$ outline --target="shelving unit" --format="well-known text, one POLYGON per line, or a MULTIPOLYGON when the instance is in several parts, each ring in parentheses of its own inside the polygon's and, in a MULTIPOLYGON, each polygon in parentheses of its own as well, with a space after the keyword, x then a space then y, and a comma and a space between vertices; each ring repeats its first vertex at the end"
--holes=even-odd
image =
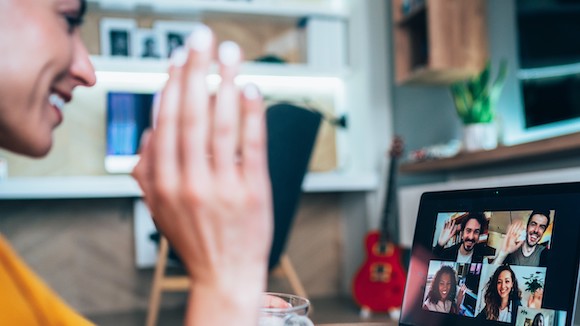
POLYGON ((463 169, 471 169, 484 166, 488 167, 492 165, 513 163, 520 162, 534 158, 535 161, 546 160, 557 158, 577 156, 580 152, 580 133, 566 135, 532 142, 511 146, 503 146, 493 150, 468 153, 461 153, 454 157, 411 163, 406 163, 401 165, 399 171, 408 174, 441 172, 442 171, 455 171, 463 169))
MULTIPOLYGON (((37 199, 60 199, 83 198, 142 198, 142 193, 136 181, 128 175, 118 175, 116 176, 86 176, 64 177, 48 177, 34 178, 30 177, 10 178, 0 181, 0 200, 37 199)), ((344 174, 337 172, 329 173, 310 173, 306 175, 302 187, 304 192, 310 193, 323 192, 355 192, 374 191, 378 185, 378 177, 373 174, 344 174)))
MULTIPOLYGON (((346 54, 339 56, 339 51, 347 52, 345 21, 349 19, 346 0, 295 1, 221 1, 187 0, 153 1, 133 0, 129 1, 89 0, 94 15, 87 26, 85 39, 94 45, 97 38, 102 43, 103 31, 94 32, 104 19, 121 17, 135 22, 139 29, 150 29, 157 38, 157 43, 167 34, 155 28, 155 22, 162 21, 179 24, 201 21, 212 27, 218 41, 229 39, 239 43, 249 61, 270 54, 270 48, 280 44, 288 46, 286 36, 292 38, 290 53, 296 55, 282 64, 247 61, 242 65, 237 81, 241 85, 249 82, 256 83, 269 101, 289 100, 300 104, 304 99, 313 103, 322 103, 322 109, 333 115, 347 114, 344 93, 349 72, 345 60, 337 64, 327 58, 330 50, 336 57, 347 58, 346 54), (309 19, 306 25, 296 26, 304 17, 309 19), (327 40, 338 39, 338 43, 334 42, 327 40)), ((101 56, 102 49, 93 46, 91 59, 97 72, 97 80, 102 89, 119 91, 152 93, 157 91, 167 79, 168 60, 164 59, 145 59, 133 56, 125 57, 101 56)), ((330 137, 324 137, 324 143, 332 142, 332 149, 338 151, 337 168, 344 161, 345 135, 340 131, 330 137)), ((127 173, 131 162, 107 156, 106 161, 106 171, 117 173, 127 173)), ((219 83, 218 69, 214 64, 208 77, 210 89, 219 83)))
POLYGON ((131 12, 151 12, 165 14, 165 13, 185 15, 198 14, 235 14, 283 17, 331 17, 343 19, 348 19, 348 9, 345 1, 327 0, 315 1, 307 2, 303 1, 257 0, 251 2, 237 1, 181 0, 134 0, 128 1, 106 0, 87 0, 90 5, 95 6, 104 11, 131 12))
MULTIPOLYGON (((349 72, 348 68, 326 69, 318 69, 311 67, 306 64, 284 64, 266 63, 246 62, 242 65, 240 75, 263 76, 304 77, 311 77, 315 78, 320 77, 335 78, 342 79, 348 77, 349 72)), ((91 60, 95 68, 99 72, 115 72, 138 73, 154 73, 165 74, 168 67, 168 60, 129 58, 113 57, 91 56, 91 60)), ((217 73, 217 66, 213 66, 210 73, 217 73)))
MULTIPOLYGON (((159 13, 164 14, 190 15, 194 13, 206 13, 225 16, 239 16, 252 20, 254 15, 269 17, 287 17, 293 19, 299 19, 303 17, 323 17, 342 20, 350 20, 348 2, 340 0, 302 1, 269 1, 235 2, 231 1, 137 0, 128 1, 88 0, 93 10, 105 15, 116 13, 127 14, 134 17, 141 14, 152 17, 159 13)), ((33 178, 11 177, 0 183, 0 199, 48 198, 121 197, 141 197, 140 190, 128 175, 119 175, 107 175, 68 177, 54 176, 33 178)), ((345 109, 345 92, 349 92, 348 80, 351 75, 348 67, 316 68, 307 63, 297 64, 275 64, 247 62, 242 65, 240 79, 266 78, 264 84, 285 89, 295 87, 310 91, 317 88, 329 90, 335 97, 337 114, 342 114, 345 109)), ((129 89, 138 82, 161 85, 166 78, 167 60, 131 58, 107 57, 92 55, 91 60, 97 72, 99 86, 84 93, 95 91, 99 94, 109 87, 106 82, 111 82, 115 87, 124 82, 127 86, 119 89, 129 89), (108 79, 103 85, 103 77, 108 79)), ((375 191, 378 185, 378 177, 376 173, 363 169, 338 167, 335 171, 307 173, 303 188, 305 192, 322 192, 335 191, 344 192, 375 191)), ((343 134, 337 138, 338 146, 348 146, 345 139, 350 135, 343 134)), ((154 89, 155 86, 136 87, 142 89, 154 89)), ((217 73, 217 66, 212 70, 217 73)))
POLYGON ((477 73, 484 67, 487 56, 487 38, 485 24, 485 0, 462 1, 458 0, 427 0, 423 3, 415 7, 404 9, 408 0, 393 0, 392 5, 394 42, 396 71, 396 81, 400 84, 413 83, 446 84, 467 78, 477 73))

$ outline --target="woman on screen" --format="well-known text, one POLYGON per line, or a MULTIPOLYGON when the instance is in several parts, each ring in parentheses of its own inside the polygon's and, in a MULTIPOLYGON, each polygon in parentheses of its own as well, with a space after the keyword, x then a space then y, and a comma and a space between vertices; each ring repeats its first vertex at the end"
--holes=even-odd
POLYGON ((544 326, 544 317, 542 313, 537 313, 534 318, 532 322, 532 326, 544 326))
POLYGON ((497 268, 490 280, 487 284, 484 299, 485 305, 483 309, 476 318, 506 322, 514 324, 517 312, 517 307, 521 305, 521 294, 515 274, 509 265, 503 265, 497 268))
POLYGON ((423 309, 432 311, 448 313, 457 313, 457 305, 455 301, 455 297, 457 292, 457 283, 455 270, 449 266, 442 266, 436 273, 429 292, 423 305, 423 309))

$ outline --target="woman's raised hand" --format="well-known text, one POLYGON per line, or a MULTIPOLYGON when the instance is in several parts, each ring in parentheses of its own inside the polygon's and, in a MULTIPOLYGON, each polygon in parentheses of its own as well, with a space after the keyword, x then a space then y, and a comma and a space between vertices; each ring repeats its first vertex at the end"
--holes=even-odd
POLYGON ((206 78, 214 58, 215 43, 213 34, 207 26, 198 23, 185 48, 174 51, 169 70, 169 78, 157 102, 156 128, 143 137, 140 161, 132 173, 142 188, 156 225, 180 256, 192 280, 188 317, 188 324, 221 325, 248 325, 255 324, 267 273, 267 262, 272 238, 272 204, 267 162, 266 131, 262 98, 255 85, 247 85, 241 92, 234 83, 242 58, 242 53, 238 45, 232 42, 224 42, 219 45, 217 53, 221 82, 214 97, 209 93, 206 78))

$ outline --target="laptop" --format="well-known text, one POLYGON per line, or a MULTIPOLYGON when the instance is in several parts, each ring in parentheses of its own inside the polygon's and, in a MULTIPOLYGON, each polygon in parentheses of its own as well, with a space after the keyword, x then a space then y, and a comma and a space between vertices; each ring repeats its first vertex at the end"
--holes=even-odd
POLYGON ((435 326, 472 325, 505 325, 528 326, 542 325, 559 326, 580 326, 578 303, 580 299, 579 284, 580 252, 580 183, 555 184, 433 192, 423 194, 420 202, 399 325, 435 326))

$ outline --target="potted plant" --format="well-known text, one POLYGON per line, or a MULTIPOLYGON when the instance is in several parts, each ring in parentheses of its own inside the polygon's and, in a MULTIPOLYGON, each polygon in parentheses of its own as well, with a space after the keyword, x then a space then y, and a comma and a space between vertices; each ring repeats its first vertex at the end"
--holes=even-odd
POLYGON ((485 67, 479 74, 468 80, 453 83, 450 88, 456 110, 464 125, 464 133, 463 142, 464 150, 468 151, 487 150, 497 147, 497 134, 496 127, 494 123, 495 111, 495 106, 502 90, 507 72, 507 64, 505 60, 501 61, 498 75, 494 81, 490 83, 491 67, 491 63, 488 61, 485 67))
POLYGON ((522 277, 526 280, 525 283, 526 287, 525 291, 531 293, 527 304, 529 308, 541 308, 543 296, 543 291, 544 285, 537 271, 535 276, 533 272, 529 277, 522 277))

